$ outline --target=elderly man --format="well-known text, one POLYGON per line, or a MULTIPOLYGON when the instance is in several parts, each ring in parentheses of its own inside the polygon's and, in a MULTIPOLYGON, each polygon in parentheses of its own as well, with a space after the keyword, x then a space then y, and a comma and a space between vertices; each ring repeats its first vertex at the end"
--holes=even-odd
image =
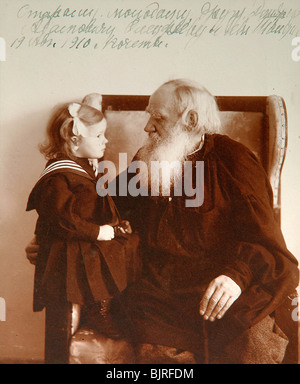
MULTIPOLYGON (((145 129, 149 137, 144 147, 140 149, 135 158, 146 163, 149 170, 154 161, 192 161, 195 172, 190 176, 195 187, 198 169, 196 165, 202 160, 204 169, 204 200, 202 206, 186 207, 190 197, 173 193, 169 196, 130 197, 117 199, 119 209, 125 212, 135 229, 139 231, 142 240, 144 271, 142 279, 126 291, 122 296, 129 320, 125 327, 135 334, 135 342, 172 346, 180 350, 193 351, 201 362, 210 354, 210 361, 241 363, 281 362, 286 345, 284 335, 274 325, 274 320, 269 316, 298 284, 297 262, 287 249, 280 229, 274 218, 272 207, 272 191, 265 173, 257 158, 244 146, 223 135, 217 134, 220 124, 217 106, 213 97, 205 88, 194 82, 180 79, 165 83, 151 96, 147 110, 151 115, 145 129), (243 354, 240 343, 244 348, 243 354)), ((174 181, 186 177, 180 167, 174 171, 174 181)), ((141 184, 153 181, 149 173, 140 175, 141 184)), ((161 177, 160 184, 169 181, 161 177)))
MULTIPOLYGON (((151 96, 147 110, 151 115, 145 129, 149 136, 148 141, 137 153, 134 160, 147 164, 149 170, 154 161, 188 162, 192 163, 192 172, 187 175, 183 172, 184 166, 174 169, 170 195, 126 197, 116 197, 117 205, 124 217, 129 218, 134 230, 139 232, 143 247, 143 275, 141 279, 126 289, 121 295, 122 308, 118 313, 119 324, 126 336, 139 345, 157 346, 148 349, 149 354, 165 347, 174 347, 179 355, 183 351, 193 352, 196 362, 225 363, 278 363, 282 361, 287 342, 270 315, 298 285, 297 261, 287 249, 280 229, 274 218, 272 206, 272 191, 265 173, 257 158, 244 146, 223 135, 218 134, 220 123, 217 106, 214 98, 205 88, 194 82, 180 79, 165 83, 151 96), (187 177, 194 188, 202 188, 203 202, 187 205, 191 198, 185 189, 181 195, 176 192, 176 182, 187 177), (200 163, 204 168, 204 184, 197 183, 200 163)), ((150 190, 153 183, 153 174, 142 169, 139 177, 141 186, 150 190)), ((171 181, 167 172, 158 180, 162 190, 165 182, 171 181)))

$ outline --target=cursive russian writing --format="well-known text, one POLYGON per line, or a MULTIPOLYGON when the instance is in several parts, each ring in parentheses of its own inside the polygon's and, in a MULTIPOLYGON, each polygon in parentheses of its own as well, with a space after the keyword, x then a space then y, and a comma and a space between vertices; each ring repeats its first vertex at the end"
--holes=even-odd
MULTIPOLYGON (((246 6, 244 1, 240 6, 221 6, 219 1, 200 1, 183 3, 181 7, 172 7, 172 2, 163 2, 164 6, 158 1, 151 1, 143 7, 114 7, 115 2, 105 2, 105 8, 99 8, 104 3, 94 2, 99 7, 85 8, 82 1, 82 7, 74 8, 64 8, 61 4, 53 2, 51 9, 39 8, 32 7, 29 1, 24 3, 16 9, 15 18, 17 30, 15 38, 9 43, 11 48, 17 49, 28 46, 67 49, 98 49, 102 50, 141 49, 164 49, 181 44, 183 48, 188 48, 191 44, 195 44, 205 36, 223 36, 227 38, 236 37, 247 39, 249 35, 260 35, 264 38, 275 38, 279 40, 288 37, 292 38, 300 35, 300 8, 291 8, 282 1, 279 6, 268 8, 265 0, 258 0, 246 6)), ((229 1, 225 4, 234 4, 229 1)), ((129 0, 125 4, 131 4, 129 0)))

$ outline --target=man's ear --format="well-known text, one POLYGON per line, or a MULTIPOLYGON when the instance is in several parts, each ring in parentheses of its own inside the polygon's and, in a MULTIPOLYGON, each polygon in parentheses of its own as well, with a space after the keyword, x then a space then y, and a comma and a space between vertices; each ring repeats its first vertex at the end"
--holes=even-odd
POLYGON ((196 111, 192 110, 190 110, 187 115, 186 117, 187 125, 192 129, 196 128, 196 127, 198 123, 198 113, 196 111))

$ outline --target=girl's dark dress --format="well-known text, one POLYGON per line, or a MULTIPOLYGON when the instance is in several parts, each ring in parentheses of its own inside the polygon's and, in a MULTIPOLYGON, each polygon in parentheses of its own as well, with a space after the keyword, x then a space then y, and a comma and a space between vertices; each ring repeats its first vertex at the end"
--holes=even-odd
MULTIPOLYGON (((119 224, 121 219, 114 203, 110 196, 103 197, 97 196, 96 185, 97 180, 91 167, 86 159, 76 159, 75 167, 57 169, 43 176, 37 183, 30 194, 27 207, 27 211, 35 209, 39 215, 35 232, 40 246, 35 274, 34 301, 34 311, 40 311, 51 301, 66 300, 83 305, 109 298, 124 290, 130 283, 136 280, 140 273, 139 240, 136 234, 125 234, 108 241, 97 241, 100 225, 108 224, 113 226, 119 224)), ((50 160, 46 166, 53 164, 56 160, 50 160)), ((65 160, 69 163, 71 159, 58 159, 65 160)))

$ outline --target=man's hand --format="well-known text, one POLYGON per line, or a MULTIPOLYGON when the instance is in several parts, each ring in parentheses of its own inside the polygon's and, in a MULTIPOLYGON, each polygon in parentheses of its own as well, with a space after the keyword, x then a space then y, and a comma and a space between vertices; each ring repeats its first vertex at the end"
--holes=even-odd
POLYGON ((38 255, 39 246, 36 241, 36 236, 34 236, 34 237, 26 247, 25 250, 27 259, 29 260, 31 264, 36 265, 36 262, 38 255))
POLYGON ((207 320, 214 321, 217 317, 217 319, 221 319, 233 303, 237 300, 241 293, 241 289, 232 279, 225 275, 221 275, 213 280, 209 285, 200 303, 200 307, 199 309, 200 315, 204 316, 204 319, 207 320))

